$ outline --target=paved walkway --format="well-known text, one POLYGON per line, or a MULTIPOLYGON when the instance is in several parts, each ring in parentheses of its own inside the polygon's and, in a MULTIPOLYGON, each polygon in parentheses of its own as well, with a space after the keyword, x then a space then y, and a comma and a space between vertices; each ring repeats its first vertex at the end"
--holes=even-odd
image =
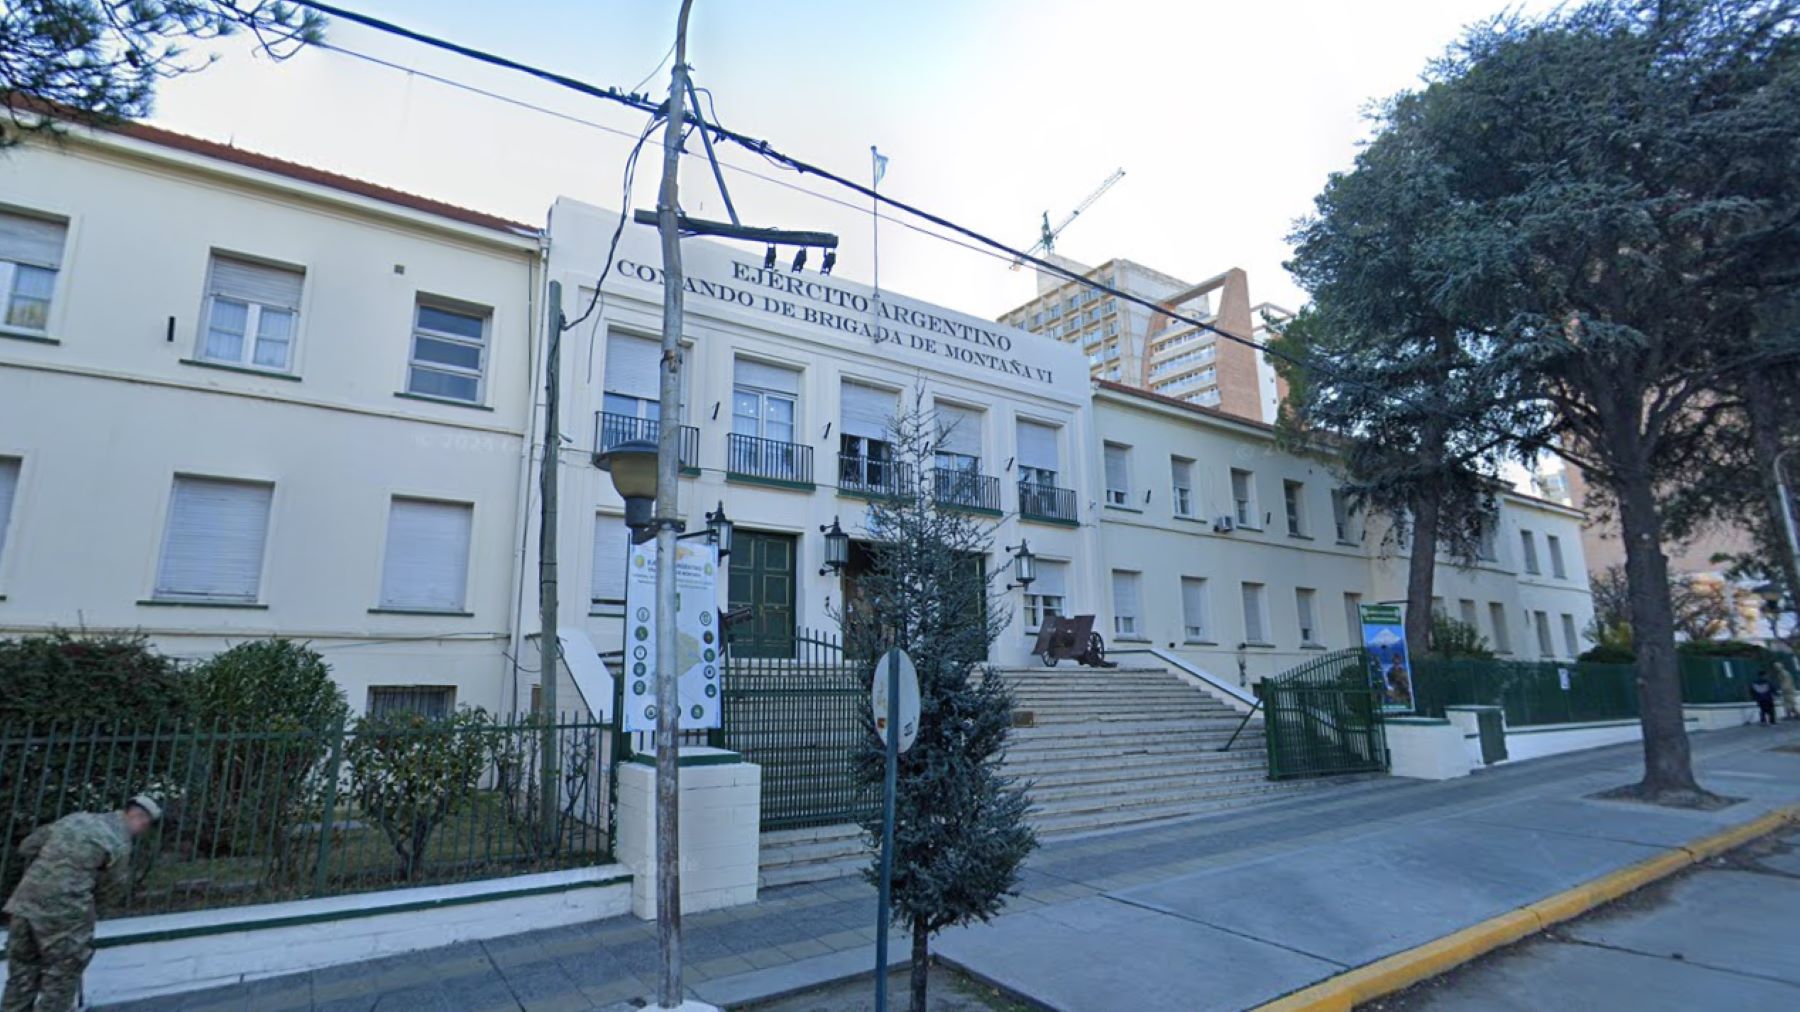
MULTIPOLYGON (((1697 767, 1710 789, 1747 800, 1717 813, 1669 811, 1585 797, 1636 779, 1642 753, 1636 743, 1509 766, 1444 784, 1381 779, 1258 808, 1158 828, 1058 840, 1035 853, 1009 911, 990 924, 949 932, 933 948, 949 962, 1050 1007, 1069 1009, 1242 1009, 1543 897, 1669 848, 1800 800, 1800 754, 1769 751, 1776 744, 1800 745, 1800 729, 1747 727, 1694 737, 1697 767)), ((656 961, 653 925, 622 918, 481 943, 471 943, 179 997, 114 1006, 132 1010, 427 1009, 562 1010, 609 1008, 652 991, 656 961)), ((874 891, 856 880, 772 889, 754 906, 690 916, 685 921, 686 981, 697 998, 728 1006, 868 970, 873 966, 874 891)), ((896 938, 892 955, 904 959, 905 941, 896 938)))
POLYGON ((1679 1012, 1708 1008, 1777 1012, 1800 1008, 1800 961, 1795 960, 1794 926, 1800 925, 1800 831, 1792 831, 1754 843, 1568 924, 1377 1004, 1380 1009, 1503 1012, 1535 1012, 1551 1008, 1628 1008, 1638 1012, 1679 1012))

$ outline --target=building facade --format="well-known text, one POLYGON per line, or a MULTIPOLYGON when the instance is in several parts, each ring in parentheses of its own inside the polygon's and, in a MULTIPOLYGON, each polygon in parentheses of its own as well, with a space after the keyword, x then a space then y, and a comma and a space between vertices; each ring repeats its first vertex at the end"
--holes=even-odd
MULTIPOLYGON (((655 230, 628 224, 614 250, 615 214, 563 198, 543 230, 155 129, 131 127, 18 146, 0 164, 0 294, 0 636, 71 627, 148 633, 168 653, 199 658, 245 639, 279 634, 311 642, 329 661, 356 708, 528 707, 540 696, 537 581, 549 281, 561 283, 559 462, 559 626, 604 654, 621 647, 627 533, 622 504, 594 457, 622 440, 656 435, 663 275, 655 230)), ((1403 597, 1404 554, 1342 513, 1328 462, 1281 451, 1264 421, 1092 375, 1080 345, 827 276, 765 267, 760 250, 686 239, 680 510, 692 530, 721 508, 737 525, 722 603, 748 611, 752 638, 774 644, 807 629, 833 635, 868 563, 867 503, 895 481, 888 422, 916 410, 933 427, 932 494, 994 525, 991 549, 977 563, 1003 587, 1012 583, 1013 548, 1027 542, 1038 560, 1036 581, 1003 591, 1010 620, 991 659, 1023 665, 1046 616, 1091 614, 1115 650, 1158 650, 1222 679, 1247 683, 1354 641, 1352 606, 1403 597), (826 571, 824 530, 837 524, 853 538, 845 570, 826 571)), ((1475 623, 1503 654, 1571 657, 1590 616, 1576 511, 1520 496, 1505 496, 1492 559, 1439 571, 1445 610, 1475 623)), ((1241 277, 1172 290, 1167 298, 1228 302, 1241 277)), ((559 681, 558 706, 606 706, 559 681)), ((1144 347, 1168 362, 1187 349, 1167 335, 1144 347)))

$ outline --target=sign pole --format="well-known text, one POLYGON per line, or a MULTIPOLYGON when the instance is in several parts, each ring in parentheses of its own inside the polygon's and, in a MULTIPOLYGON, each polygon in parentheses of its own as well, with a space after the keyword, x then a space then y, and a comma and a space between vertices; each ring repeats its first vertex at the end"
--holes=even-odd
POLYGON ((900 651, 889 651, 886 657, 887 699, 882 839, 878 909, 876 968, 876 1012, 887 1012, 888 967, 888 939, 891 916, 891 899, 898 758, 900 742, 899 714, 900 708, 900 651))

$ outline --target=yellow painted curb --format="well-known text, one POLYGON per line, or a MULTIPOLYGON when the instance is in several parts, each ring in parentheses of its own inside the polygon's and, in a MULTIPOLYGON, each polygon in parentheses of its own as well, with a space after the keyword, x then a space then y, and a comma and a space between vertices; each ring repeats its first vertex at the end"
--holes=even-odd
POLYGON ((1522 908, 1505 913, 1452 934, 1346 972, 1259 1007, 1258 1012, 1347 1012, 1360 1004, 1391 994, 1550 927, 1578 916, 1679 871, 1800 820, 1800 805, 1780 810, 1640 862, 1522 908))

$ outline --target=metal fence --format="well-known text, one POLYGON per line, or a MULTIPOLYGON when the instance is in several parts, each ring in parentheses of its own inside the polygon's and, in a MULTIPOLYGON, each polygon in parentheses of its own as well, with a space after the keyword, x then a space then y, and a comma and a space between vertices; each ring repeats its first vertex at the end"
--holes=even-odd
POLYGON ((1679 661, 1679 672, 1682 685, 1682 699, 1686 704, 1746 703, 1750 701, 1749 684, 1759 672, 1767 672, 1772 682, 1776 679, 1770 661, 1757 657, 1723 658, 1682 655, 1679 661))
POLYGON ((877 799, 859 787, 854 768, 855 756, 865 738, 869 694, 866 664, 850 660, 837 637, 801 630, 790 640, 747 643, 742 636, 731 637, 725 657, 722 744, 762 767, 762 826, 764 830, 838 824, 854 821, 872 809, 877 799))
MULTIPOLYGON (((1496 705, 1503 708, 1509 727, 1633 719, 1640 717, 1636 666, 1630 663, 1534 662, 1486 660, 1436 660, 1427 658, 1413 661, 1415 692, 1420 715, 1442 717, 1448 705, 1496 705)), ((1691 704, 1741 703, 1749 701, 1748 684, 1767 664, 1756 658, 1725 659, 1684 655, 1678 660, 1683 702, 1691 704)))
POLYGON ((1366 651, 1355 648, 1328 654, 1258 684, 1257 691, 1262 700, 1270 779, 1281 779, 1385 771, 1389 763, 1379 701, 1372 684, 1366 651))
POLYGON ((595 723, 458 723, 422 720, 407 726, 391 723, 295 732, 182 727, 129 728, 96 725, 6 726, 0 734, 0 889, 9 892, 25 869, 16 848, 33 829, 73 812, 115 810, 135 793, 146 792, 162 801, 165 819, 134 848, 130 889, 101 908, 108 916, 209 908, 522 874, 595 863, 608 857, 605 727, 595 723), (545 819, 539 799, 555 791, 554 816, 545 819), (544 777, 547 744, 552 776, 544 777))

